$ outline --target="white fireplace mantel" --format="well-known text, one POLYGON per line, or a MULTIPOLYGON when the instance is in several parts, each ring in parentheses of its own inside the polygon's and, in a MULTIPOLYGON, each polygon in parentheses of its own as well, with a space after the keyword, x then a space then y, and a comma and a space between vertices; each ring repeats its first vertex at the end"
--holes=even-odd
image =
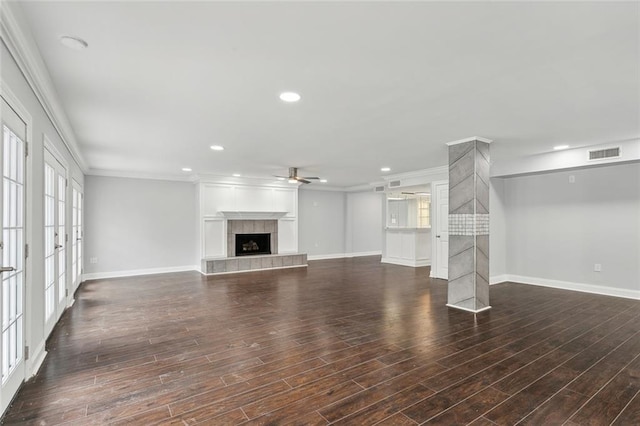
POLYGON ((197 182, 198 190, 199 230, 201 246, 200 259, 219 259, 228 257, 229 236, 228 227, 231 221, 277 221, 274 233, 277 243, 277 254, 298 254, 298 186, 261 185, 257 184, 221 182, 197 182))
POLYGON ((276 212, 268 211, 219 211, 217 212, 227 219, 240 220, 276 220, 282 218, 290 212, 285 211, 274 211, 276 212))

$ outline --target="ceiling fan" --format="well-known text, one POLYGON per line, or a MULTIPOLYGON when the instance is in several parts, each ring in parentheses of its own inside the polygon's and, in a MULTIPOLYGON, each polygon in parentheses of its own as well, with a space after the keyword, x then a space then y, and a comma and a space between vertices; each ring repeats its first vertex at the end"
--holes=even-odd
POLYGON ((275 175, 276 177, 281 178, 288 179, 290 183, 300 182, 306 184, 312 183, 308 180, 317 180, 321 178, 317 177, 299 176, 298 175, 298 169, 295 167, 290 167, 289 170, 289 176, 279 176, 275 175))

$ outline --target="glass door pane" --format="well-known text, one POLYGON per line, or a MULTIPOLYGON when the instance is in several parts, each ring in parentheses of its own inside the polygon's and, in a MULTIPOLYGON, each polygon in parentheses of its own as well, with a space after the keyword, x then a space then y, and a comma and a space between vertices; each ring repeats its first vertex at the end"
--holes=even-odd
POLYGON ((24 223, 24 193, 25 189, 24 168, 24 141, 26 134, 26 126, 2 98, 2 136, 0 152, 0 163, 2 182, 0 186, 0 202, 2 206, 0 244, 0 257, 2 264, 0 275, 1 288, 0 295, 1 326, 0 331, 0 365, 2 393, 13 394, 24 378, 23 350, 24 346, 23 330, 24 302, 24 282, 25 278, 24 263, 25 232, 24 223))

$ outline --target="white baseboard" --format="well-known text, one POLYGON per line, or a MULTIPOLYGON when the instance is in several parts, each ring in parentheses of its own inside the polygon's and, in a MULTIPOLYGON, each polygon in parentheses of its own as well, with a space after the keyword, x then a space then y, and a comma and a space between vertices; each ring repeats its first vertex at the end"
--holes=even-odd
POLYGON ((450 304, 446 304, 446 306, 452 308, 462 310, 468 312, 475 313, 479 313, 488 310, 492 308, 493 307, 489 306, 479 309, 475 310, 459 306, 450 304))
POLYGON ((504 281, 554 288, 568 290, 590 293, 618 297, 640 300, 640 290, 633 290, 611 287, 589 284, 579 283, 548 279, 536 277, 531 277, 506 274, 504 281))
POLYGON ((359 257, 368 256, 381 255, 381 251, 372 251, 370 252, 363 252, 343 253, 339 253, 316 255, 308 255, 307 258, 309 261, 314 260, 322 260, 344 258, 359 257))
POLYGON ((492 285, 500 283, 507 281, 509 281, 509 276, 506 274, 500 274, 502 275, 490 276, 490 285, 492 285))
POLYGON ((179 272, 192 271, 199 271, 200 267, 196 265, 190 265, 184 266, 158 268, 154 268, 134 270, 122 271, 91 273, 87 273, 83 274, 84 281, 100 279, 127 277, 145 275, 179 272))
POLYGON ((415 267, 419 267, 430 266, 431 264, 429 259, 416 260, 412 260, 395 258, 385 258, 384 256, 381 260, 382 263, 386 263, 404 266, 415 267))
POLYGON ((29 356, 29 363, 27 367, 27 379, 37 374, 45 359, 48 352, 45 349, 46 341, 43 340, 33 352, 29 356))

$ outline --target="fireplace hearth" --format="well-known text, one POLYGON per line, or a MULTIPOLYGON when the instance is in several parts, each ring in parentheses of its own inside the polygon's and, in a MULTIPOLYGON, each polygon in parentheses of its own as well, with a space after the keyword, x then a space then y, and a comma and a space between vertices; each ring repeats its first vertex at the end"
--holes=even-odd
POLYGON ((270 233, 254 233, 250 234, 235 234, 235 255, 238 256, 265 255, 271 254, 270 233))

